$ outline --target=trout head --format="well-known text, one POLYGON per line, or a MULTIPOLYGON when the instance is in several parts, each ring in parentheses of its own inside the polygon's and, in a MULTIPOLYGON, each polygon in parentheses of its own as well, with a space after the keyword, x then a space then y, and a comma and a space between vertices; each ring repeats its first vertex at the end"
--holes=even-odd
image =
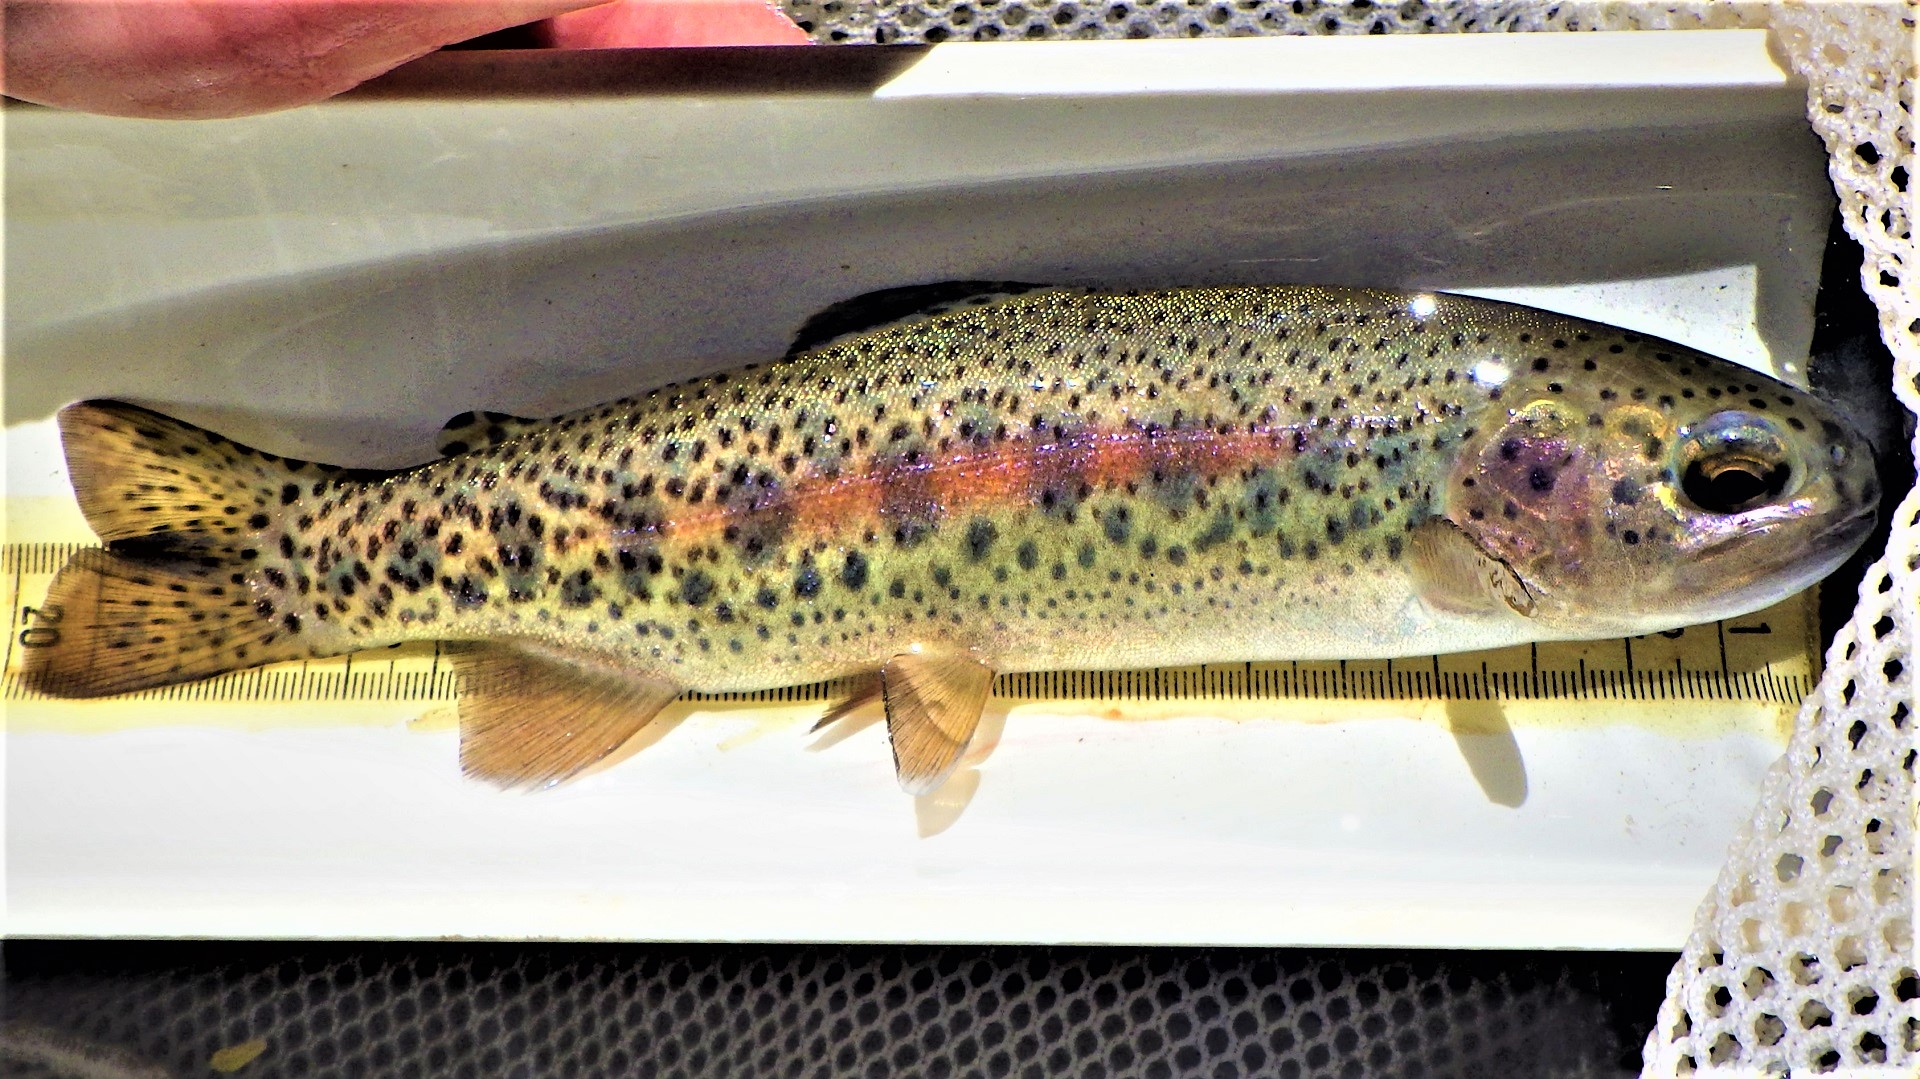
POLYGON ((1766 606, 1816 582, 1851 555, 1873 526, 1879 493, 1870 447, 1855 429, 1823 402, 1772 378, 1666 342, 1628 336, 1592 342, 1595 357, 1556 360, 1510 379, 1450 476, 1444 512, 1486 552, 1512 569, 1535 599, 1534 619, 1554 636, 1583 637, 1641 634, 1730 617, 1766 606))

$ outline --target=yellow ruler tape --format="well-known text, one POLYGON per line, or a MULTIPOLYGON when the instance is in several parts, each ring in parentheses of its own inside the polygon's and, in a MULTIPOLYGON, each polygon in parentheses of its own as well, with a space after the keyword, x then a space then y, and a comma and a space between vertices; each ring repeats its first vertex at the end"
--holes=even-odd
MULTIPOLYGON (((1497 729, 1500 724, 1639 723, 1682 733, 1711 733, 1742 727, 1782 737, 1798 704, 1817 680, 1819 656, 1815 596, 1810 590, 1750 616, 1637 638, 1549 644, 1386 661, 1241 663, 1131 671, 1004 674, 995 685, 995 697, 1028 710, 1067 711, 1120 720, 1204 714, 1325 722, 1379 715, 1445 719, 1456 727, 1497 729)), ((0 547, 0 572, 9 611, 4 689, 10 726, 38 729, 111 729, 179 722, 360 724, 428 713, 455 699, 454 675, 434 645, 399 646, 335 659, 282 664, 101 701, 56 701, 25 690, 16 673, 23 654, 58 638, 60 613, 40 606, 53 573, 82 543, 12 542, 0 547)), ((747 693, 688 694, 688 711, 761 709, 771 715, 812 710, 849 692, 842 681, 747 693)))

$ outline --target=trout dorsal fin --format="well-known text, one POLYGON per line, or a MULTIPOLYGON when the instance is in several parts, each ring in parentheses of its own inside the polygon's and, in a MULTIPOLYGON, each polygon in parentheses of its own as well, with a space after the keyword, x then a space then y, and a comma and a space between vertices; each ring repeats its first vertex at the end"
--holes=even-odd
POLYGON ((522 417, 510 414, 490 411, 469 411, 452 417, 443 424, 435 442, 440 456, 449 457, 492 446, 546 425, 552 421, 522 417))
POLYGON ((1536 609, 1535 596, 1507 563, 1492 554, 1450 519, 1435 516, 1425 520, 1411 529, 1409 549, 1415 584, 1421 598, 1435 608, 1462 614, 1494 615, 1510 611, 1530 618, 1536 609))
POLYGON ((563 656, 533 644, 488 643, 448 645, 459 673, 460 762, 464 773, 505 788, 545 788, 565 781, 624 746, 680 694, 680 686, 602 663, 563 656))
POLYGON ((796 334, 786 354, 788 358, 870 331, 899 323, 930 317, 965 306, 979 306, 1050 286, 1018 282, 968 280, 922 284, 877 290, 839 301, 811 316, 796 334))
POLYGON ((967 653, 957 650, 927 649, 897 655, 881 668, 881 682, 890 743, 901 788, 912 795, 927 794, 939 787, 957 767, 979 724, 994 680, 994 672, 967 653))

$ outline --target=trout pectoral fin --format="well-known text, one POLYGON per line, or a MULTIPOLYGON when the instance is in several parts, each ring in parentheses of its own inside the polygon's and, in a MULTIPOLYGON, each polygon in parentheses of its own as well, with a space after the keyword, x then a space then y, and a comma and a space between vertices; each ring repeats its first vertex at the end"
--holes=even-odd
POLYGON ((1534 596, 1509 565, 1485 549, 1454 522, 1444 517, 1431 517, 1414 527, 1409 536, 1410 562, 1420 598, 1437 609, 1464 614, 1496 615, 1509 611, 1531 617, 1536 607, 1534 596))
POLYGON ((503 413, 486 411, 470 411, 451 417, 442 427, 436 439, 437 450, 443 456, 449 457, 492 446, 527 432, 547 426, 552 420, 531 419, 503 413))
POLYGON ((889 735, 899 783, 908 794, 921 795, 934 791, 954 772, 978 727, 990 693, 995 672, 968 654, 959 650, 928 649, 899 654, 881 668, 881 682, 889 735))
POLYGON ((523 644, 478 643, 448 646, 459 672, 460 763, 465 774, 505 788, 545 788, 563 782, 620 748, 681 693, 678 685, 523 644))

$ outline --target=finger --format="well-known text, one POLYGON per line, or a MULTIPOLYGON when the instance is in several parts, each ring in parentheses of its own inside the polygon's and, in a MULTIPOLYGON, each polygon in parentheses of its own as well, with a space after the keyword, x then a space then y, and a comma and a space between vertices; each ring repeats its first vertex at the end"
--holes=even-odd
POLYGON ((83 3, 11 0, 4 5, 5 24, 3 92, 33 102, 116 115, 146 117, 226 117, 289 107, 326 98, 448 43, 592 5, 593 0, 198 0, 93 0, 83 3))
POLYGON ((554 18, 545 25, 549 43, 558 48, 650 47, 669 46, 810 44, 810 37, 768 0, 619 0, 554 18))

